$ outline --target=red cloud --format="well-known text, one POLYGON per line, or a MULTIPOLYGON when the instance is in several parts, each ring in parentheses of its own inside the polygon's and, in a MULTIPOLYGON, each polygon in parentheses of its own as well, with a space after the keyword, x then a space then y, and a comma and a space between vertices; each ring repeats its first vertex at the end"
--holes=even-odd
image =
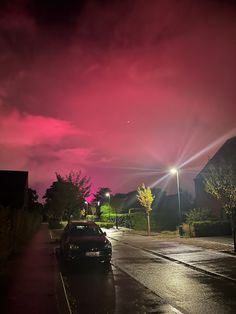
POLYGON ((79 134, 79 131, 74 127, 69 122, 58 119, 40 116, 34 116, 27 114, 21 113, 14 111, 6 115, 0 116, 0 145, 23 146, 33 145, 45 143, 49 144, 52 142, 56 144, 61 139, 66 136, 75 134, 79 134))

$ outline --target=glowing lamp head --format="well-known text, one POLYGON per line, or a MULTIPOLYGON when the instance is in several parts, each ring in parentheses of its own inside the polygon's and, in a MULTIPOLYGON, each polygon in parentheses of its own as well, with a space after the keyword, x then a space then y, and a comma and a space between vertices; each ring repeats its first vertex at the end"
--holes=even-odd
POLYGON ((173 169, 170 169, 170 173, 173 174, 175 174, 179 171, 175 168, 171 168, 173 169))
POLYGON ((106 197, 110 197, 110 193, 108 192, 106 192, 105 195, 106 197))

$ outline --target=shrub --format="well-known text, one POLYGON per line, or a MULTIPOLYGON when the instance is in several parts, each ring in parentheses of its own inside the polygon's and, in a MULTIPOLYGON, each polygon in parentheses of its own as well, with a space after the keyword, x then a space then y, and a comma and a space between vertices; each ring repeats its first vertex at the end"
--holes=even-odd
POLYGON ((96 215, 87 215, 86 218, 87 221, 95 221, 96 219, 96 215))
POLYGON ((187 224, 190 224, 195 221, 202 221, 211 220, 213 219, 211 211, 208 209, 203 209, 199 208, 197 209, 193 209, 189 211, 186 215, 186 220, 187 224))
POLYGON ((102 205, 100 209, 101 213, 106 215, 107 214, 114 214, 114 210, 110 205, 106 204, 102 205))

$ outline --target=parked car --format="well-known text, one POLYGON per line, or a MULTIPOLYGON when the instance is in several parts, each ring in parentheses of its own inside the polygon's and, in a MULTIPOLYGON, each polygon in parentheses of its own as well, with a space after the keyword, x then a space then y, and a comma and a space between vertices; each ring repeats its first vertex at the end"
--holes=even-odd
POLYGON ((107 238, 106 235, 96 223, 92 222, 88 222, 72 221, 67 224, 62 235, 60 245, 60 251, 65 261, 80 261, 89 260, 102 262, 107 264, 110 263, 112 254, 112 247, 110 242, 107 238))

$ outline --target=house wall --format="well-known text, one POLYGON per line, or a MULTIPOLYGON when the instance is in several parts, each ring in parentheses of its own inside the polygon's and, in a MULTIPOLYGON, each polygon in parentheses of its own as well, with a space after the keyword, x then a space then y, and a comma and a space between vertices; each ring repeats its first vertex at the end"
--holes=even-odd
POLYGON ((14 209, 26 209, 28 205, 28 172, 26 171, 13 171, 1 170, 0 173, 0 205, 4 207, 8 207, 14 209))

